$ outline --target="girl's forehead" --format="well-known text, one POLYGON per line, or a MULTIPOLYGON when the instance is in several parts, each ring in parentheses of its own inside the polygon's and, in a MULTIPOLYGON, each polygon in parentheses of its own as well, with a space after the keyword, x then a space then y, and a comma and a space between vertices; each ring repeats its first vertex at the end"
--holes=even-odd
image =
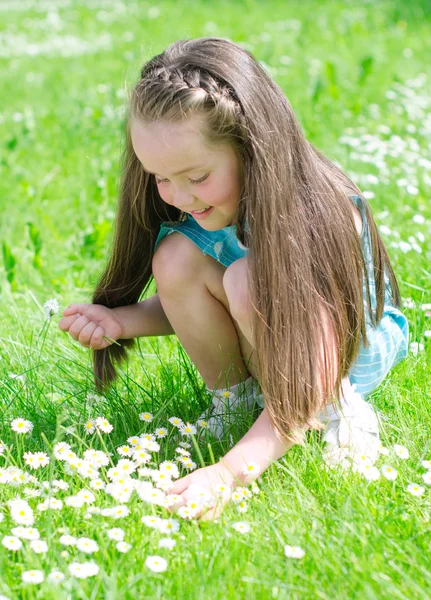
POLYGON ((147 171, 157 174, 180 171, 187 168, 200 166, 213 159, 221 151, 216 147, 210 148, 205 142, 199 122, 189 120, 181 123, 175 123, 157 122, 149 124, 134 121, 131 125, 131 138, 135 153, 147 171))
POLYGON ((223 149, 218 146, 209 146, 203 135, 202 121, 197 119, 191 119, 178 123, 169 123, 161 121, 153 123, 141 123, 137 121, 132 122, 130 130, 133 147, 136 155, 144 167, 146 171, 159 175, 170 176, 186 170, 197 170, 211 162, 219 161, 223 149))

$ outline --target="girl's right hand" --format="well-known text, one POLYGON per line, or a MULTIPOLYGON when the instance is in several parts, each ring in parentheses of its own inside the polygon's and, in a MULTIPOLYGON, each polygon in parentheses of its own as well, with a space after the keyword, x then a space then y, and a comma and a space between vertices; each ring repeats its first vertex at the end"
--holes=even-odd
POLYGON ((102 337, 105 336, 115 340, 121 338, 122 332, 122 324, 112 309, 99 304, 70 304, 63 312, 64 317, 59 321, 58 325, 60 329, 70 334, 74 340, 78 341, 82 346, 96 350, 101 350, 113 344, 102 337))

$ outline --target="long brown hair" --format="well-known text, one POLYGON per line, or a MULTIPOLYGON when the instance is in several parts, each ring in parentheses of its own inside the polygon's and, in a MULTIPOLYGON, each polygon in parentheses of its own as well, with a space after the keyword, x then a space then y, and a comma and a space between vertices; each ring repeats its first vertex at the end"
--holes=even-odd
MULTIPOLYGON (((325 402, 339 396, 341 382, 358 354, 361 340, 367 345, 362 280, 368 275, 353 217, 349 194, 361 194, 359 190, 342 171, 307 141, 284 93, 252 55, 238 44, 223 38, 205 37, 178 41, 143 65, 140 79, 131 94, 126 120, 122 178, 112 254, 92 298, 93 303, 114 307, 136 303, 152 281, 152 260, 154 244, 162 221, 176 221, 182 218, 182 212, 161 200, 153 176, 145 172, 133 149, 130 134, 131 122, 177 122, 195 115, 204 116, 203 138, 209 145, 230 144, 238 152, 243 172, 243 182, 236 221, 238 238, 248 249, 249 292, 253 308, 251 319, 255 352, 258 358, 259 380, 272 423, 280 436, 303 444, 305 427, 318 429, 322 426, 315 416, 325 402), (334 372, 333 348, 324 344, 330 330, 335 332, 338 370, 334 372)), ((366 213, 373 252, 377 305, 372 311, 367 283, 368 312, 372 323, 377 324, 382 318, 385 292, 384 271, 389 274, 393 305, 400 306, 400 294, 388 255, 367 204, 366 213)), ((116 378, 115 361, 120 364, 135 341, 130 339, 94 352, 95 384, 100 393, 116 378)))

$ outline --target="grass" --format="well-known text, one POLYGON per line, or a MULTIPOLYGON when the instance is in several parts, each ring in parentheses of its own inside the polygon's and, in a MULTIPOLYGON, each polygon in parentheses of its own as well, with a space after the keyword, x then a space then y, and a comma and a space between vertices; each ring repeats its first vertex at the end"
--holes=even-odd
MULTIPOLYGON (((215 598, 421 599, 429 595, 430 487, 418 498, 407 492, 409 482, 423 483, 421 461, 431 458, 429 429, 431 342, 424 334, 431 326, 422 304, 431 302, 429 168, 431 133, 428 66, 431 22, 429 5, 425 2, 219 2, 131 2, 9 0, 0 2, 0 58, 3 84, 0 102, 0 242, 0 438, 8 447, 0 467, 16 464, 30 474, 22 459, 23 451, 46 451, 52 463, 33 474, 41 481, 65 478, 71 489, 55 493, 63 500, 89 483, 64 471, 64 464, 52 458, 52 448, 60 439, 69 442, 80 457, 88 446, 114 453, 131 436, 165 427, 172 414, 194 423, 208 402, 204 382, 175 337, 140 339, 136 351, 105 398, 90 402, 93 389, 90 353, 57 328, 58 315, 46 322, 42 305, 55 296, 63 309, 72 302, 88 302, 109 248, 116 205, 125 86, 132 87, 144 62, 176 39, 214 34, 243 43, 265 65, 285 91, 309 140, 332 159, 340 163, 368 196, 397 274, 410 326, 411 341, 424 346, 399 364, 370 398, 385 420, 381 439, 391 454, 379 460, 398 469, 398 479, 369 481, 359 474, 325 470, 318 440, 311 436, 307 447, 295 447, 263 475, 245 514, 230 503, 217 523, 182 522, 174 550, 157 547, 162 534, 145 526, 139 518, 147 513, 167 517, 166 510, 143 502, 135 493, 127 504, 131 515, 118 520, 96 514, 86 519, 85 508, 37 511, 43 497, 26 497, 35 511, 37 528, 50 547, 46 555, 34 553, 25 539, 17 554, 0 544, 0 592, 9 598, 215 598), (88 556, 58 543, 62 531, 96 540, 100 551, 88 556), (41 569, 46 576, 55 567, 67 575, 62 583, 25 584, 21 579, 23 570, 41 569), (69 575, 68 564, 92 559, 100 568, 98 575, 84 580, 69 575), (85 436, 84 422, 102 414, 115 426, 111 434, 85 436), (122 527, 131 551, 122 555, 107 537, 107 528, 122 527), (35 425, 31 433, 20 437, 9 426, 16 416, 28 419, 35 425), (166 572, 154 573, 143 564, 147 556, 160 555, 169 562, 166 572), (298 545, 306 551, 301 560, 285 558, 283 546, 298 545), (404 461, 392 451, 394 443, 408 447, 411 456, 404 461), (236 521, 248 521, 251 532, 241 535, 231 527, 236 521), (152 423, 143 423, 137 415, 144 410, 154 414, 152 423)), ((13 524, 6 502, 36 485, 30 482, 19 486, 0 483, 0 538, 10 534, 13 524)), ((172 458, 180 437, 169 424, 169 437, 160 441, 160 460, 172 458)), ((98 507, 121 504, 101 491, 95 493, 98 507)), ((214 456, 222 456, 229 446, 212 442, 214 456)), ((209 448, 201 445, 204 460, 211 463, 209 448)), ((193 447, 192 458, 200 465, 193 447)))

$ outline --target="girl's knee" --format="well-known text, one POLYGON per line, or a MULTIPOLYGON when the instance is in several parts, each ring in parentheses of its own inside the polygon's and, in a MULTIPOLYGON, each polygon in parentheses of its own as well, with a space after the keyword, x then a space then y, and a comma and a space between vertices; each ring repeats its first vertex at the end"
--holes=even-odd
POLYGON ((152 263, 152 269, 154 278, 159 289, 162 287, 165 289, 173 288, 177 290, 179 285, 185 286, 184 284, 196 278, 196 268, 203 255, 202 251, 187 237, 175 231, 162 240, 158 246, 153 256, 152 263))

